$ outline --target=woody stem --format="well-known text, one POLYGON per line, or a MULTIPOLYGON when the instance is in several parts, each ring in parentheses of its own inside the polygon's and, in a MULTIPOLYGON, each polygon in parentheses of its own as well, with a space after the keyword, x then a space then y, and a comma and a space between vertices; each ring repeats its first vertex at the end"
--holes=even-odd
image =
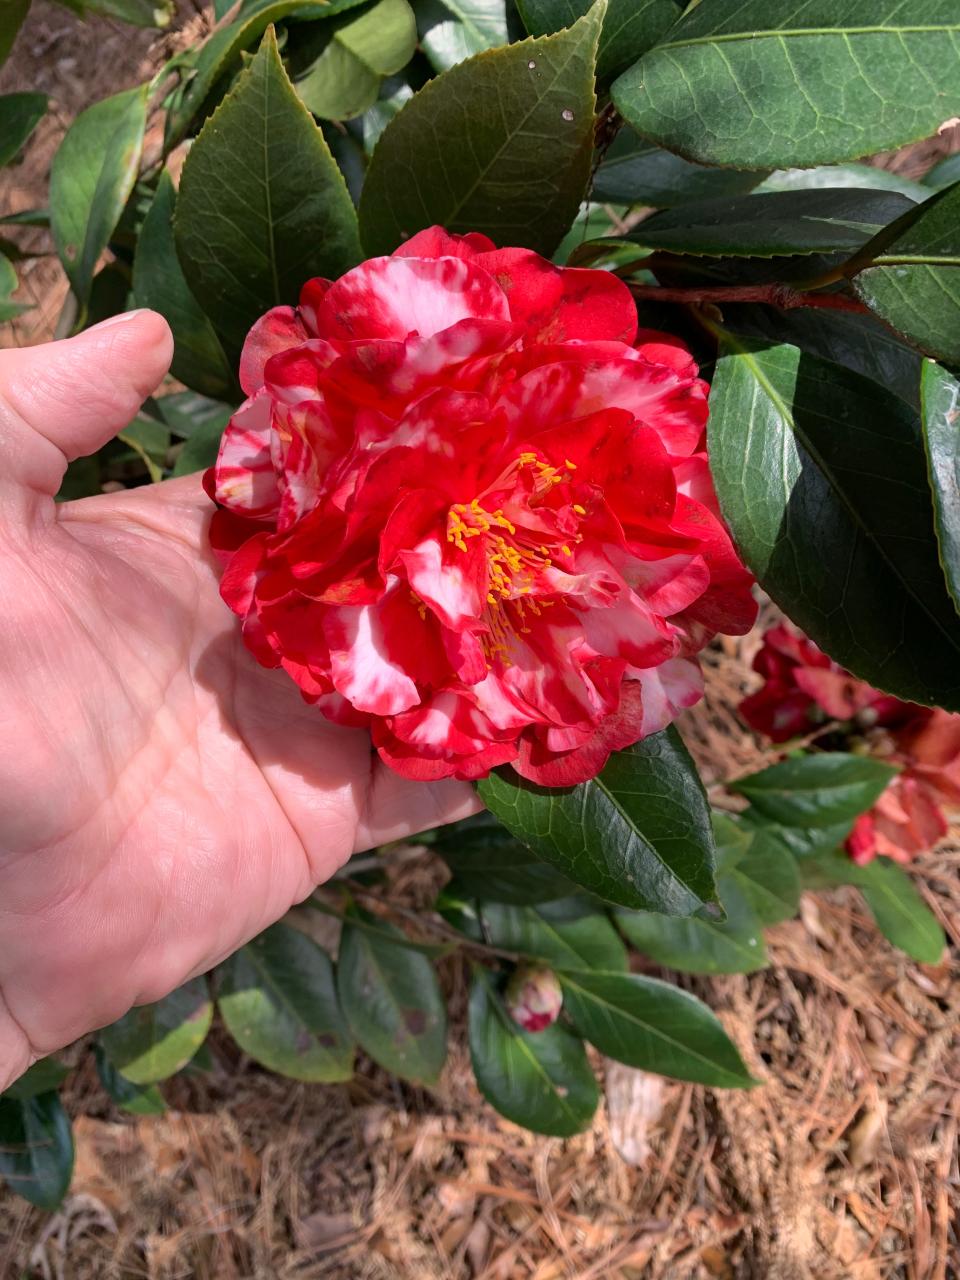
POLYGON ((866 313, 868 308, 858 300, 841 294, 804 292, 782 284, 676 288, 631 283, 629 287, 636 298, 665 302, 690 304, 707 303, 762 303, 787 310, 799 308, 819 308, 861 313, 866 313))

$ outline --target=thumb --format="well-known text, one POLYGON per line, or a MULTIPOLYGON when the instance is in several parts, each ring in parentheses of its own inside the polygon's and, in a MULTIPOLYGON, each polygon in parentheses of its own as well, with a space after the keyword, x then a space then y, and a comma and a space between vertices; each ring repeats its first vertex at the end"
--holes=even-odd
POLYGON ((68 462, 94 452, 131 422, 144 399, 155 389, 169 367, 173 345, 169 328, 162 316, 146 309, 115 316, 72 338, 28 348, 0 352, 0 446, 5 454, 4 479, 47 495, 56 493, 68 462))

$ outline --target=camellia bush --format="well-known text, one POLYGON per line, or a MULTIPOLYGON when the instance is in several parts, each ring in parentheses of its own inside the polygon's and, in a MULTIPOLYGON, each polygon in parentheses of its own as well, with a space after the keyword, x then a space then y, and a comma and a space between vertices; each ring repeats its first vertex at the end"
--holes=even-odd
MULTIPOLYGON (((97 102, 74 121, 52 163, 49 210, 20 210, 3 221, 48 229, 72 288, 60 331, 76 331, 134 305, 161 311, 175 336, 172 387, 97 455, 70 465, 61 500, 205 471, 222 592, 255 663, 284 670, 321 717, 368 730, 381 761, 409 779, 471 779, 487 812, 419 838, 450 871, 432 910, 415 914, 391 901, 383 871, 392 850, 353 860, 308 903, 341 926, 335 960, 302 929, 282 921, 206 975, 101 1031, 92 1050, 106 1092, 133 1113, 163 1110, 162 1082, 179 1070, 203 1070, 213 1012, 251 1060, 299 1081, 349 1080, 358 1050, 404 1079, 429 1088, 444 1065, 448 1027, 435 961, 458 953, 472 969, 468 1039, 479 1089, 502 1114, 539 1132, 567 1137, 589 1126, 599 1095, 585 1045, 638 1068, 722 1088, 756 1084, 717 1018, 699 998, 647 972, 748 973, 766 965, 764 928, 795 915, 802 889, 855 885, 886 937, 917 963, 939 961, 944 932, 901 865, 941 834, 960 745, 960 454, 960 165, 948 158, 917 183, 862 162, 866 156, 928 137, 960 113, 960 14, 954 1, 597 0, 216 0, 213 31, 142 85, 97 102), (717 633, 744 634, 755 622, 754 579, 795 625, 767 635, 744 717, 785 753, 766 770, 732 781, 714 812, 673 720, 703 692, 697 654, 717 633)), ((46 1058, 0 1097, 0 1173, 35 1204, 55 1206, 69 1185, 73 1139, 58 1093, 66 1068, 46 1058)), ((0 161, 14 160, 46 104, 0 97, 0 161)), ((0 243, 0 319, 12 318, 20 249, 0 243)))

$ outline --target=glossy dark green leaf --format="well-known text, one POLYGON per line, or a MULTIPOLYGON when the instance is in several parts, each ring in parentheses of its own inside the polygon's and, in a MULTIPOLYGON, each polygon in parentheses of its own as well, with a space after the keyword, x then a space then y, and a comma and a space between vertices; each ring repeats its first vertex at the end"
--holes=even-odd
POLYGON ((854 823, 849 819, 838 823, 815 828, 805 828, 780 825, 771 821, 751 807, 743 816, 750 829, 763 838, 762 842, 766 853, 771 853, 777 847, 781 848, 795 860, 798 874, 802 877, 802 865, 807 861, 831 853, 844 843, 854 823))
POLYGON ((215 463, 218 453, 223 432, 231 416, 231 410, 225 407, 216 419, 207 420, 192 434, 178 454, 171 473, 173 477, 192 474, 206 469, 215 463))
POLYGON ((768 961, 760 921, 736 882, 722 876, 718 880, 719 897, 725 912, 725 919, 717 920, 704 915, 681 918, 650 912, 635 912, 619 909, 615 913, 616 922, 622 933, 637 950, 664 966, 684 972, 701 973, 746 973, 765 967, 768 961))
POLYGON ((763 171, 710 168, 690 162, 641 138, 628 126, 623 126, 606 153, 594 176, 591 192, 593 199, 666 208, 694 201, 744 194, 757 186, 764 176, 763 171))
POLYGON ((508 43, 511 36, 510 12, 513 6, 506 0, 417 0, 416 13, 421 48, 436 72, 442 72, 484 50, 508 43))
POLYGON ((5 1094, 0 1097, 0 1176, 11 1190, 41 1208, 51 1210, 58 1206, 69 1188, 73 1169, 74 1149, 70 1121, 56 1092, 45 1092, 22 1102, 5 1094))
POLYGON ((375 920, 377 932, 356 928, 348 917, 342 931, 337 964, 337 985, 341 1006, 357 1042, 378 1064, 407 1080, 435 1084, 445 1059, 447 1023, 445 1004, 433 966, 426 957, 391 940, 394 936, 402 942, 405 936, 387 921, 375 920))
POLYGON ((629 907, 658 910, 668 914, 689 915, 715 896, 713 835, 704 791, 694 764, 673 726, 613 755, 597 778, 569 789, 538 788, 507 769, 493 773, 477 787, 483 801, 505 826, 573 881, 601 898, 629 907))
POLYGON ((485 901, 479 904, 486 937, 494 946, 542 961, 556 968, 575 969, 623 970, 628 966, 624 947, 606 912, 582 898, 568 898, 535 906, 517 906, 485 901))
POLYGON ((852 820, 872 806, 898 770, 870 757, 834 752, 821 752, 790 758, 751 775, 728 783, 729 789, 746 797, 761 814, 785 826, 817 828, 852 820))
POLYGON ((407 0, 378 0, 373 4, 329 24, 331 30, 324 48, 303 75, 296 77, 296 89, 302 101, 317 116, 333 120, 346 120, 361 114, 376 103, 382 79, 400 70, 410 59, 416 47, 417 32, 414 14, 407 0))
POLYGON ((919 410, 921 358, 915 349, 905 343, 874 317, 857 313, 803 308, 787 311, 760 305, 724 305, 724 327, 729 331, 776 345, 787 342, 810 354, 842 365, 878 383, 915 409, 919 410))
POLYGON ((918 416, 879 386, 850 371, 807 354, 790 345, 767 346, 725 334, 711 392, 708 436, 712 471, 721 509, 744 559, 767 592, 809 637, 845 668, 879 688, 908 700, 960 710, 960 626, 938 562, 933 516, 918 416))
POLYGON ((166 1104, 157 1085, 137 1085, 130 1082, 115 1069, 98 1044, 95 1048, 95 1056, 98 1075, 105 1090, 111 1099, 120 1107, 131 1114, 144 1115, 159 1115, 165 1112, 166 1104))
POLYGON ((564 991, 564 1007, 579 1032, 607 1056, 643 1070, 717 1087, 746 1087, 754 1083, 737 1050, 710 1009, 689 993, 659 980, 636 974, 577 973, 560 975, 564 991))
POLYGON ((874 165, 853 163, 845 165, 818 166, 807 169, 794 168, 776 170, 769 174, 757 188, 758 193, 792 191, 806 189, 845 188, 873 188, 879 190, 898 192, 914 202, 921 202, 929 197, 930 191, 922 184, 906 177, 900 173, 874 165))
POLYGON ((756 832, 748 850, 719 877, 718 884, 721 902, 729 914, 730 886, 735 885, 762 926, 768 926, 793 917, 798 910, 801 885, 796 861, 790 850, 781 842, 761 830, 756 832))
POLYGON ((3 20, 0 24, 0 65, 5 61, 15 40, 20 27, 30 7, 30 0, 5 0, 3 15, 3 20))
POLYGON ((8 258, 0 253, 0 323, 4 323, 14 318, 29 309, 29 305, 13 301, 11 295, 17 288, 19 282, 15 268, 8 258))
POLYGON ((287 1077, 304 1081, 325 1082, 348 1080, 352 1074, 354 1051, 352 1036, 338 1002, 332 966, 327 954, 304 934, 280 922, 258 936, 219 966, 218 1007, 227 1027, 241 1048, 259 1063, 287 1077))
POLYGON ((487 817, 482 823, 474 820, 470 826, 442 829, 434 846, 453 871, 460 889, 474 896, 514 905, 526 905, 545 902, 569 896, 575 892, 575 885, 552 865, 541 860, 500 824, 487 817))
POLYGON ((960 113, 960 83, 956 74, 960 47, 960 14, 953 0, 848 0, 841 6, 807 0, 745 0, 735 3, 708 1, 688 7, 686 16, 646 55, 612 85, 615 105, 638 131, 655 142, 701 162, 746 167, 811 166, 849 160, 931 136, 948 117, 960 113))
POLYGON ((857 867, 852 881, 860 889, 881 931, 890 942, 915 960, 928 964, 937 964, 942 958, 946 940, 940 924, 915 887, 908 874, 894 862, 879 856, 863 867, 857 867))
POLYGON ((922 384, 923 427, 940 555, 948 589, 956 605, 960 610, 960 380, 931 360, 923 363, 922 384))
POLYGON ((168 150, 178 142, 204 110, 209 110, 209 98, 215 98, 214 90, 227 83, 231 74, 240 69, 244 53, 256 44, 270 25, 295 14, 299 18, 310 17, 328 19, 363 4, 367 0, 251 0, 242 4, 234 21, 217 28, 200 49, 196 57, 194 73, 181 99, 176 105, 167 126, 166 145, 168 150))
POLYGON ((875 248, 868 244, 860 256, 875 263, 855 276, 854 283, 858 293, 877 315, 927 354, 951 364, 960 363, 960 181, 931 197, 906 222, 901 234, 889 242, 885 236, 875 248))
POLYGON ((133 283, 138 305, 157 310, 170 324, 175 344, 171 373, 180 381, 208 397, 228 399, 240 396, 236 379, 213 327, 186 281, 176 253, 173 229, 173 218, 176 195, 169 173, 163 172, 155 196, 142 226, 134 258, 133 283))
POLYGON ((212 425, 222 426, 225 420, 224 414, 229 415, 232 411, 232 406, 190 391, 169 393, 148 402, 154 415, 160 417, 169 427, 173 435, 183 440, 191 440, 212 425))
POLYGON ((187 281, 227 345, 238 350, 251 324, 271 306, 296 302, 302 284, 312 276, 336 277, 357 262, 360 256, 355 210, 341 174, 319 130, 287 79, 272 32, 268 32, 258 53, 205 126, 190 151, 183 168, 175 218, 176 247, 187 281))
POLYGON ((594 62, 602 12, 602 3, 568 30, 552 36, 494 49, 463 62, 426 84, 387 126, 374 153, 360 201, 361 237, 370 255, 390 252, 413 233, 436 222, 452 232, 483 231, 500 244, 525 246, 550 255, 574 218, 589 180, 594 128, 594 62))
POLYGON ((39 1094, 56 1091, 64 1081, 69 1073, 69 1069, 55 1057, 46 1057, 36 1062, 4 1091, 3 1096, 21 1101, 26 1101, 39 1094))
POLYGON ((47 110, 48 100, 45 93, 19 92, 0 96, 0 168, 14 160, 47 110))
MULTIPOLYGON (((602 83, 606 83, 636 62, 677 20, 682 12, 683 0, 609 0, 600 41, 597 63, 597 78, 602 83)), ((589 12, 594 0, 517 0, 518 8, 528 31, 535 36, 551 34, 571 25, 580 17, 589 12)))
POLYGON ((647 218, 630 233, 630 239, 649 248, 675 253, 722 257, 766 257, 839 252, 860 248, 879 231, 912 207, 912 202, 897 192, 843 188, 802 190, 722 198, 682 205, 647 218))
POLYGON ((571 1136, 588 1128, 599 1099, 599 1091, 581 1040, 559 1022, 538 1033, 526 1033, 510 1019, 485 972, 478 971, 471 988, 468 1030, 472 1065, 481 1093, 503 1116, 535 1132, 561 1137, 571 1136))
POLYGON ((179 1070, 191 1059, 205 1039, 211 1025, 213 1009, 205 978, 199 977, 187 982, 159 1002, 135 1008, 100 1032, 100 1042, 107 1057, 116 1070, 134 1084, 145 1085, 164 1080, 179 1070))
POLYGON ((97 264, 119 221, 135 183, 140 164, 146 120, 148 85, 143 85, 100 101, 79 114, 71 125, 53 159, 50 177, 51 225, 56 248, 72 288, 82 305, 86 304, 97 264))

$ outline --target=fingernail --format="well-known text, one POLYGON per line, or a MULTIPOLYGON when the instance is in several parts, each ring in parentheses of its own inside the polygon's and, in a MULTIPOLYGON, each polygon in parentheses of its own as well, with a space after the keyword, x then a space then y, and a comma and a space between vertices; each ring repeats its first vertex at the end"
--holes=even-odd
POLYGON ((118 324, 127 322, 135 318, 143 315, 147 312, 148 308, 140 308, 134 310, 118 314, 110 317, 94 325, 83 331, 85 333, 89 333, 103 330, 107 328, 118 324))

